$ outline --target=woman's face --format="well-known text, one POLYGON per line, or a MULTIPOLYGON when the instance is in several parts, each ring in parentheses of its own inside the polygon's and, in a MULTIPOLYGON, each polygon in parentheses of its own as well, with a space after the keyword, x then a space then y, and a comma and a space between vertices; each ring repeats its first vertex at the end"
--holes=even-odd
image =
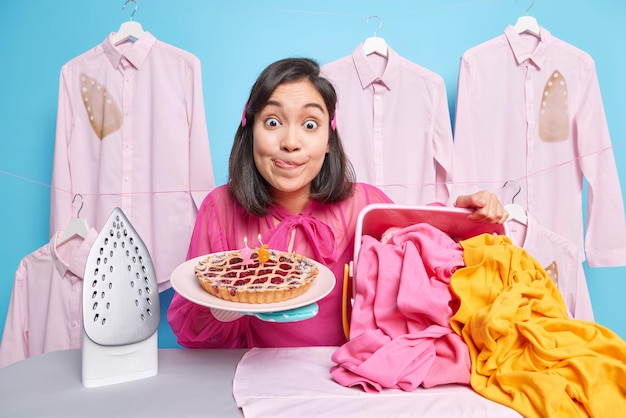
POLYGON ((322 96, 308 80, 282 83, 275 89, 264 108, 255 117, 253 132, 254 140, 253 144, 255 164, 260 173, 269 184, 272 195, 278 203, 297 212, 303 210, 309 200, 310 184, 320 171, 326 154, 329 150, 329 115, 322 96))

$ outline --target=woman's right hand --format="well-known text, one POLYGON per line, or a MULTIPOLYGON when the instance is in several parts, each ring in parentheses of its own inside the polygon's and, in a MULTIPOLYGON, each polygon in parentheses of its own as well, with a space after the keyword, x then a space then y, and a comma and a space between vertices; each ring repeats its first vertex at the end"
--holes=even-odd
POLYGON ((474 209, 474 212, 467 217, 478 222, 493 224, 496 223, 501 224, 505 222, 508 217, 508 213, 504 208, 495 194, 483 190, 470 195, 462 195, 456 198, 455 207, 474 209))

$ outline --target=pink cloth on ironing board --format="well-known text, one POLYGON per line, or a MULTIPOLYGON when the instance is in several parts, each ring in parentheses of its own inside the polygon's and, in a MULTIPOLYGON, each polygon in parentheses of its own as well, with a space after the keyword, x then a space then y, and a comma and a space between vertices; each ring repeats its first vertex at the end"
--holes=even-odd
POLYGON ((462 248, 444 233, 428 224, 418 224, 398 230, 386 245, 368 235, 363 236, 356 269, 355 281, 356 291, 350 329, 351 339, 335 351, 332 360, 337 364, 330 369, 334 380, 344 386, 360 386, 367 392, 378 392, 385 388, 396 388, 409 391, 420 385, 427 387, 451 383, 469 384, 470 364, 468 348, 461 338, 452 331, 449 321, 454 312, 451 306, 450 279, 456 268, 464 266, 462 248))

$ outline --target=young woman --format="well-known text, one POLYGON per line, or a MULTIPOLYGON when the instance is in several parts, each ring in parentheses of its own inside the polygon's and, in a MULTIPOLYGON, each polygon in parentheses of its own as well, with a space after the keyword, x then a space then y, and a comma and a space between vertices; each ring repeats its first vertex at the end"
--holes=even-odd
MULTIPOLYGON (((181 345, 190 348, 228 348, 306 346, 337 346, 345 343, 341 318, 342 286, 344 265, 353 259, 355 230, 358 213, 368 204, 391 201, 382 191, 371 185, 356 182, 353 170, 344 152, 336 127, 335 111, 337 96, 332 84, 320 75, 318 63, 309 59, 291 58, 274 62, 263 71, 253 86, 238 128, 229 160, 229 182, 209 193, 199 210, 187 257, 191 258, 210 253, 243 248, 245 236, 255 241, 257 236, 271 248, 296 252, 326 265, 337 278, 337 284, 328 296, 318 302, 319 312, 315 317, 303 321, 282 323, 267 322, 251 316, 234 315, 198 305, 175 293, 168 312, 168 320, 181 345)), ((480 222, 503 223, 508 215, 494 194, 483 192, 458 197, 455 206, 475 209, 469 217, 480 222)))

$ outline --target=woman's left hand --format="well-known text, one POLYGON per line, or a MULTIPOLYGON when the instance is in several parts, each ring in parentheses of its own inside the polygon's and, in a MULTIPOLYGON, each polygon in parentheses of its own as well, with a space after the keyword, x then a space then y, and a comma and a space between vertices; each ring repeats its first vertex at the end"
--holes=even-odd
POLYGON ((470 195, 462 195, 457 198, 455 204, 456 207, 474 209, 474 211, 468 218, 479 222, 492 224, 497 223, 501 224, 505 222, 508 217, 508 214, 495 194, 483 190, 470 195))

